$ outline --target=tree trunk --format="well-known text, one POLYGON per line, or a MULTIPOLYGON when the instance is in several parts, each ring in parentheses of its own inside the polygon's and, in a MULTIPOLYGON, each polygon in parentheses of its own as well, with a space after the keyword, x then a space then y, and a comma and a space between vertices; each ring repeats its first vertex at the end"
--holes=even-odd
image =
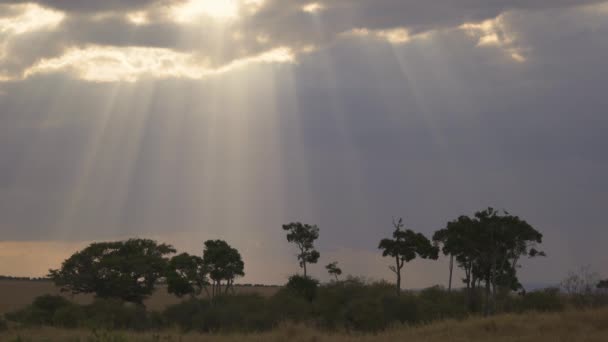
POLYGON ((307 277, 307 273, 306 262, 303 263, 304 276, 305 278, 307 277))
POLYGON ((401 268, 399 260, 399 257, 396 257, 396 267, 395 272, 397 276, 397 282, 396 286, 397 294, 399 297, 401 293, 401 268))
POLYGON ((454 256, 452 255, 450 255, 449 276, 449 281, 448 288, 448 292, 451 292, 452 286, 453 267, 454 256))
POLYGON ((485 303, 484 316, 489 316, 490 312, 490 300, 491 284, 490 279, 486 279, 485 290, 485 303))

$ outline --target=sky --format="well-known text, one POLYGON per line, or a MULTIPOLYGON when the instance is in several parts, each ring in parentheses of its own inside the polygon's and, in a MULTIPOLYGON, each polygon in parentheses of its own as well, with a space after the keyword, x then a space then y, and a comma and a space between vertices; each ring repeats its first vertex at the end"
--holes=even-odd
MULTIPOLYGON (((404 217, 406 227, 430 236, 452 219, 492 206, 520 216, 544 234, 543 248, 549 257, 523 261, 519 273, 524 283, 556 284, 571 271, 586 265, 608 277, 608 228, 605 217, 608 203, 608 2, 587 0, 327 0, 315 2, 288 0, 30 0, 0 0, 0 275, 41 276, 90 242, 143 237, 171 243, 181 251, 201 254, 205 239, 224 239, 242 252, 246 275, 240 282, 280 284, 298 270, 295 247, 288 244, 280 225, 294 221, 317 224, 321 231, 317 246, 322 258, 309 269, 316 278, 328 279, 323 265, 337 260, 346 274, 392 280, 389 264, 377 248, 379 240, 392 234, 392 217, 404 217)), ((447 260, 415 261, 405 267, 404 287, 418 288, 447 282, 447 260)))

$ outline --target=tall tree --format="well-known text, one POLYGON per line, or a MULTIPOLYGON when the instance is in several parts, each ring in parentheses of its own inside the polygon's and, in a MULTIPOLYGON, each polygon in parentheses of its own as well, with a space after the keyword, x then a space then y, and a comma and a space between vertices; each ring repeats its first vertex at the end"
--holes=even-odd
POLYGON ((319 236, 319 228, 315 225, 303 224, 299 222, 293 222, 282 226, 283 230, 288 232, 287 237, 287 241, 296 245, 299 250, 298 258, 300 267, 303 268, 305 278, 307 275, 307 264, 316 263, 320 257, 320 253, 314 249, 314 242, 319 236))
POLYGON ((338 275, 339 277, 342 273, 342 270, 337 266, 338 262, 336 261, 333 262, 325 266, 329 274, 335 277, 335 280, 338 281, 338 275))
POLYGON ((401 230, 404 228, 403 219, 400 217, 398 221, 393 220, 393 227, 395 228, 392 239, 384 239, 380 241, 378 249, 383 250, 383 257, 391 256, 395 261, 395 266, 389 266, 390 270, 395 273, 397 280, 396 284, 397 294, 401 294, 401 272, 405 264, 413 260, 418 257, 425 259, 438 259, 438 248, 432 245, 429 239, 420 233, 416 233, 411 230, 401 230))
POLYGON ((485 283, 485 313, 489 314, 493 309, 498 288, 514 290, 521 288, 517 275, 517 268, 522 257, 531 257, 545 256, 544 252, 538 250, 536 246, 542 242, 542 235, 524 220, 505 211, 501 213, 492 208, 475 213, 473 219, 463 215, 456 220, 448 223, 447 227, 435 233, 434 240, 442 244, 444 254, 454 256, 458 264, 465 272, 465 280, 470 306, 474 306, 474 293, 481 283, 485 283))
POLYGON ((244 275, 244 263, 238 250, 232 247, 226 242, 222 240, 209 240, 204 243, 203 260, 205 268, 209 273, 209 277, 212 281, 212 286, 211 297, 214 297, 222 293, 222 282, 224 282, 224 288, 223 292, 226 294, 233 287, 235 278, 244 275))
POLYGON ((433 236, 433 242, 437 245, 441 245, 443 254, 449 257, 449 270, 448 291, 451 291, 453 274, 454 259, 458 257, 465 270, 467 289, 471 286, 471 264, 469 260, 465 260, 466 253, 474 248, 471 239, 475 237, 471 234, 475 228, 475 222, 466 216, 461 216, 456 220, 447 223, 446 228, 436 231, 433 236))
POLYGON ((168 292, 180 297, 187 295, 194 297, 200 295, 200 294, 204 288, 209 296, 206 286, 210 284, 207 279, 208 270, 202 258, 197 256, 182 253, 173 257, 169 262, 168 265, 166 277, 168 289, 168 292))
POLYGON ((126 241, 94 243, 83 250, 76 253, 62 263, 62 268, 55 270, 50 270, 49 277, 64 291, 68 291, 73 294, 86 293, 92 293, 101 298, 116 298, 142 305, 144 299, 151 295, 158 280, 165 275, 167 263, 166 255, 174 253, 175 249, 169 245, 159 244, 153 240, 139 239, 131 239, 126 241))

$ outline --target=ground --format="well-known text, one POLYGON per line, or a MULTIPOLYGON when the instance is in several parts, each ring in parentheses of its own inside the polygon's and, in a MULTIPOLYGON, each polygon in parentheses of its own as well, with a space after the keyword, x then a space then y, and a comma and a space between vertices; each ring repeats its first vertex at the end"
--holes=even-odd
MULTIPOLYGON (((4 314, 8 312, 23 308, 32 302, 38 296, 46 294, 60 294, 60 290, 50 281, 5 280, 0 280, 0 315, 4 314)), ((160 287, 145 303, 150 310, 163 310, 166 306, 179 303, 180 299, 168 293, 164 287, 160 287)), ((272 296, 278 289, 278 287, 244 286, 236 286, 234 290, 238 293, 257 293, 266 296, 272 296)), ((69 294, 62 294, 78 303, 83 304, 91 302, 93 297, 89 295, 70 296, 69 294)))
POLYGON ((284 326, 267 333, 242 335, 234 334, 216 335, 182 334, 172 331, 143 333, 74 331, 51 329, 47 328, 18 330, 12 329, 0 334, 0 341, 20 342, 29 341, 38 341, 53 342, 57 341, 108 342, 137 341, 135 342, 172 341, 190 342, 199 341, 235 342, 240 341, 260 342, 265 341, 318 342, 329 341, 344 342, 348 341, 359 342, 384 341, 462 342, 480 342, 484 341, 503 342, 604 342, 608 341, 608 309, 584 311, 572 311, 548 314, 532 313, 517 315, 505 315, 488 318, 473 318, 463 321, 446 321, 418 327, 396 327, 378 335, 349 334, 345 332, 329 334, 302 326, 284 326))

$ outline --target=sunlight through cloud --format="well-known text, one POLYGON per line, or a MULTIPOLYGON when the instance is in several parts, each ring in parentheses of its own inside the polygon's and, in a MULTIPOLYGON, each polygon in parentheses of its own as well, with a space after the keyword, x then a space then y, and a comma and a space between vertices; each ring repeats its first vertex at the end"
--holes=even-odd
POLYGON ((302 7, 302 11, 313 14, 321 11, 324 10, 324 6, 321 4, 317 2, 313 2, 305 5, 302 7))
POLYGON ((56 27, 63 20, 65 16, 63 13, 47 9, 35 4, 27 4, 23 5, 0 5, 0 10, 3 10, 3 6, 9 12, 15 11, 19 13, 17 16, 9 17, 4 18, 0 17, 0 33, 7 32, 17 34, 21 34, 46 28, 46 29, 56 27))
POLYGON ((172 16, 177 22, 186 23, 192 22, 202 16, 207 16, 219 20, 225 20, 234 19, 238 17, 239 6, 236 0, 189 0, 183 4, 175 7, 172 10, 172 16))
POLYGON ((149 23, 149 19, 147 13, 143 11, 137 11, 139 12, 134 12, 127 14, 127 19, 132 23, 136 25, 145 25, 149 23))
POLYGON ((181 78, 198 79, 231 71, 254 63, 292 63, 295 59, 294 53, 288 48, 283 47, 274 49, 255 56, 239 59, 218 67, 210 67, 206 61, 189 54, 176 52, 168 49, 132 47, 123 48, 95 46, 84 48, 72 48, 60 57, 42 60, 25 72, 24 77, 28 77, 35 74, 63 71, 70 71, 83 80, 98 82, 113 82, 117 81, 134 82, 142 77, 167 78, 181 78))
POLYGON ((347 32, 343 35, 349 36, 362 37, 370 37, 378 39, 386 40, 391 43, 396 44, 401 44, 409 42, 412 38, 407 30, 403 28, 399 28, 384 30, 372 30, 364 28, 357 28, 359 29, 354 29, 347 32))
POLYGON ((526 59, 514 45, 515 36, 514 38, 507 30, 504 23, 504 15, 499 16, 499 17, 481 22, 475 23, 466 23, 460 26, 460 29, 464 30, 468 35, 477 39, 477 46, 482 47, 486 47, 495 46, 505 51, 511 58, 513 60, 521 63, 526 61, 526 59))

